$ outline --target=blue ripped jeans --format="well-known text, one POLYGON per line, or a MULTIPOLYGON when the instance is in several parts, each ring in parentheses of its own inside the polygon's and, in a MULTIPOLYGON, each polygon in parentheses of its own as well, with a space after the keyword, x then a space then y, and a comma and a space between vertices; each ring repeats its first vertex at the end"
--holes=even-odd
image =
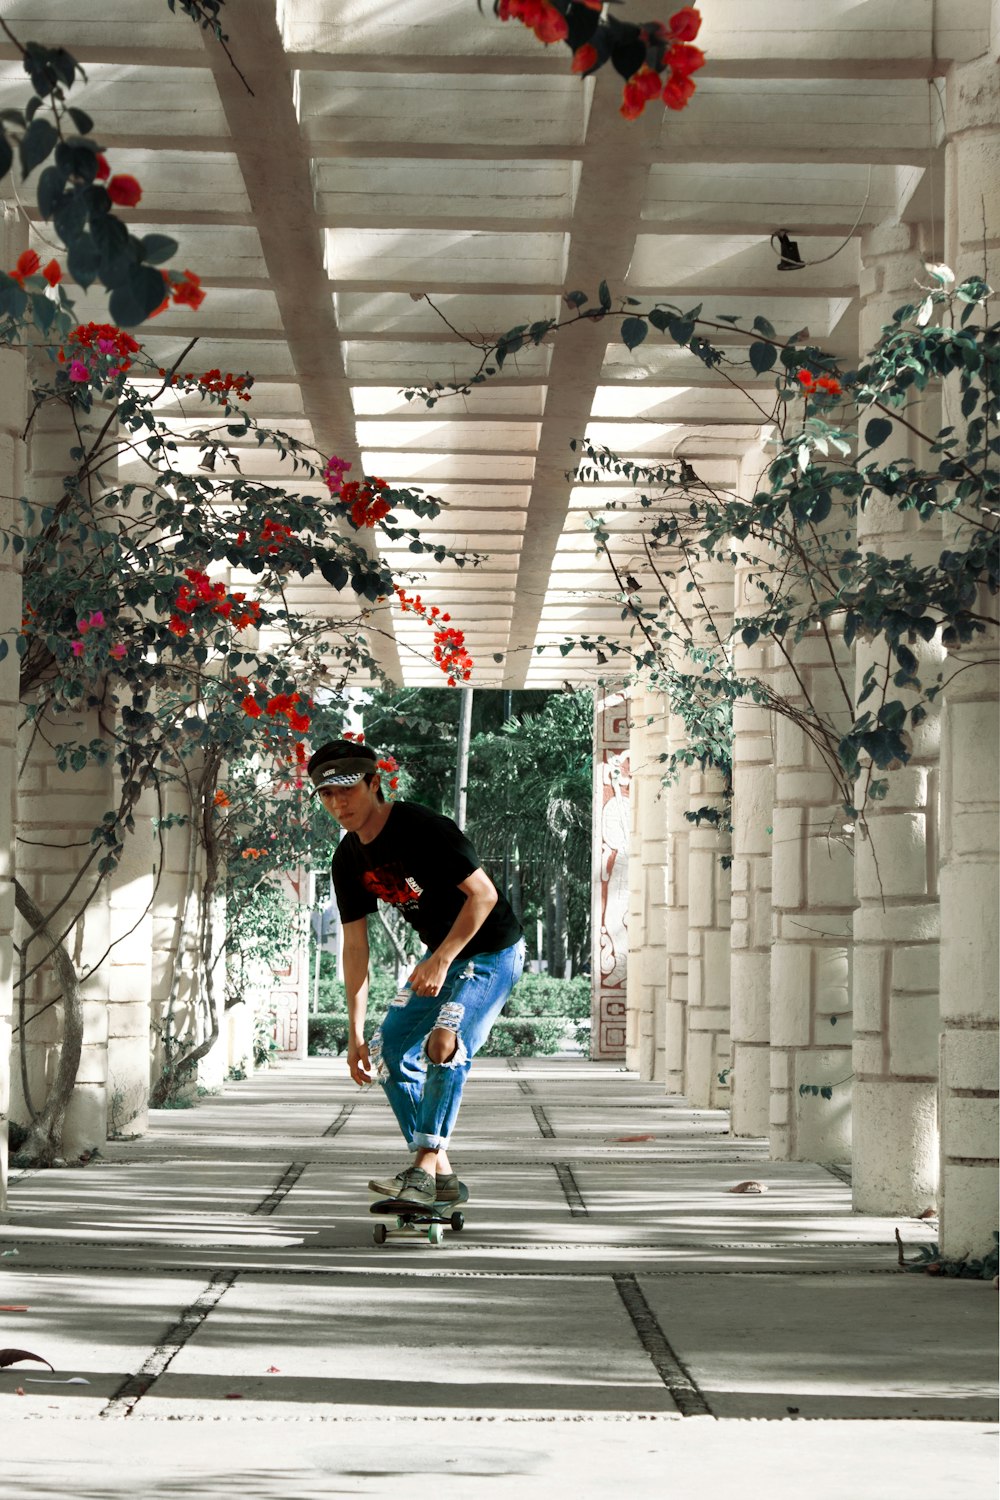
POLYGON ((501 951, 453 961, 438 996, 417 996, 407 988, 392 1002, 369 1046, 372 1070, 382 1086, 408 1145, 413 1148, 447 1148, 458 1113, 466 1078, 474 1056, 483 1043, 524 967, 525 947, 523 939, 501 951), (456 1052, 445 1064, 430 1062, 425 1051, 427 1036, 438 1027, 455 1032, 458 1041, 456 1052))

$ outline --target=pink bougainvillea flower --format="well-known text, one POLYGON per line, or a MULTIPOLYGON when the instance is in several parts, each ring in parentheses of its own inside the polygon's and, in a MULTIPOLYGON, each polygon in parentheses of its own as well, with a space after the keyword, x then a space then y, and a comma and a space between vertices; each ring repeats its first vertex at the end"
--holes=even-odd
POLYGON ((85 647, 83 640, 76 640, 71 643, 71 649, 73 656, 79 658, 84 655, 85 647))
POLYGON ((48 283, 50 287, 54 287, 62 280, 62 270, 58 263, 55 259, 51 259, 42 269, 42 275, 48 283))
POLYGON ((79 360, 75 359, 70 362, 69 378, 72 382, 79 383, 86 383, 89 379, 89 371, 86 365, 79 360))
POLYGON ((667 81, 663 88, 662 98, 666 107, 675 110, 683 109, 687 104, 695 91, 696 86, 691 77, 672 75, 667 81))
POLYGON ((107 186, 107 191, 112 203, 122 207, 133 207, 138 204, 142 196, 141 186, 135 177, 127 174, 121 174, 111 178, 107 186))
POLYGON ((88 623, 90 629, 99 629, 104 627, 106 622, 103 611, 98 610, 91 613, 88 623))
POLYGON ((670 17, 669 25, 672 35, 680 41, 687 42, 692 42, 698 34, 702 18, 699 11, 694 6, 685 6, 670 17))
POLYGON ((119 660, 123 659, 127 653, 127 647, 122 643, 116 643, 110 647, 109 654, 112 658, 119 660))

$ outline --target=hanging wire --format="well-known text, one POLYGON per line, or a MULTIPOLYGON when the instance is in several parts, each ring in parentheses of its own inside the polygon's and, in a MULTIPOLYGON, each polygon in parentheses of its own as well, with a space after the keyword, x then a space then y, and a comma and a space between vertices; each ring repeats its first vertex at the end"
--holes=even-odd
MULTIPOLYGON (((873 167, 870 161, 868 168, 868 176, 865 197, 854 223, 847 235, 834 251, 824 257, 808 261, 802 260, 788 269, 798 269, 825 263, 831 260, 843 250, 853 237, 865 213, 871 194, 873 167)), ((770 238, 772 250, 783 257, 785 252, 774 243, 780 236, 788 237, 788 231, 783 229, 774 231, 770 238)))

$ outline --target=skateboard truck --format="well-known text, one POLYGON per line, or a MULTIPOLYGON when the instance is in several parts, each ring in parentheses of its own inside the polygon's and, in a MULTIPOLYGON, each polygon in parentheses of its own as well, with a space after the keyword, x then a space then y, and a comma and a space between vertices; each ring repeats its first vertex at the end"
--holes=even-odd
MULTIPOLYGON (((460 1211, 454 1210, 447 1215, 439 1211, 443 1208, 451 1208, 450 1204, 437 1203, 425 1205, 414 1204, 404 1200, 384 1199, 370 1205, 370 1212, 385 1218, 395 1216, 397 1231, 422 1233, 426 1225, 427 1239, 432 1244, 438 1245, 442 1243, 446 1226, 458 1233, 465 1227, 465 1217, 460 1211)), ((373 1242, 384 1245, 390 1232, 389 1226, 383 1222, 375 1225, 373 1229, 373 1242)))

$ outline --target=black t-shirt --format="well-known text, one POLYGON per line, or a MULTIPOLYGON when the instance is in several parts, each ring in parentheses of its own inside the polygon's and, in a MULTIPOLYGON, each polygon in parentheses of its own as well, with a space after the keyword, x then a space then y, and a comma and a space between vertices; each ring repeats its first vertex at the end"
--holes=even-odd
MULTIPOLYGON (((415 803, 393 802, 387 821, 377 837, 366 845, 352 832, 346 833, 333 855, 331 870, 341 921, 348 923, 375 913, 379 899, 395 907, 432 951, 439 946, 450 930, 467 897, 457 887, 481 866, 473 846, 452 820, 415 803)), ((457 957, 500 951, 518 940, 522 930, 506 899, 498 891, 498 900, 481 927, 457 957)))

